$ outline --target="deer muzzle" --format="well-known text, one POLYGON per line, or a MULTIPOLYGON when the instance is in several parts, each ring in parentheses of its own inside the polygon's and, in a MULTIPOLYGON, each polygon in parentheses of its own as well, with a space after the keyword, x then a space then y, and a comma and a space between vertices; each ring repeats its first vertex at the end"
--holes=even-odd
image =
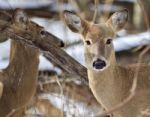
POLYGON ((106 62, 104 60, 98 59, 94 61, 93 64, 93 68, 98 69, 96 70, 103 69, 105 66, 106 68, 106 62))

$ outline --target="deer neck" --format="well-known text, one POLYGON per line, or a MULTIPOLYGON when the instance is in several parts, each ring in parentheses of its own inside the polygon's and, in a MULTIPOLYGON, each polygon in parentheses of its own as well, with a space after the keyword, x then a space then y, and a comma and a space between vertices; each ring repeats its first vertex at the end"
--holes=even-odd
POLYGON ((39 58, 38 60, 39 51, 36 49, 32 47, 27 46, 22 43, 21 42, 12 40, 11 42, 11 46, 10 59, 9 65, 6 70, 6 72, 15 90, 19 88, 20 86, 23 89, 25 89, 25 87, 28 89, 36 85, 33 84, 36 82, 36 79, 38 71, 38 66, 39 58))
POLYGON ((119 77, 119 80, 116 76, 117 76, 116 73, 118 70, 116 66, 114 65, 110 65, 108 68, 102 71, 97 72, 97 71, 88 70, 88 76, 89 82, 89 86, 93 93, 93 94, 99 103, 101 103, 102 106, 106 109, 110 108, 115 105, 119 103, 122 98, 122 95, 120 89, 121 89, 122 81, 121 82, 119 77), (118 81, 116 80, 118 79, 118 81))
POLYGON ((25 45, 19 41, 12 40, 11 43, 10 61, 8 67, 2 71, 5 74, 3 82, 4 86, 5 86, 4 89, 0 102, 0 113, 5 116, 7 114, 12 111, 12 109, 20 108, 25 106, 29 103, 30 99, 34 96, 36 89, 37 82, 38 68, 39 58, 38 60, 39 50, 29 46, 25 45))

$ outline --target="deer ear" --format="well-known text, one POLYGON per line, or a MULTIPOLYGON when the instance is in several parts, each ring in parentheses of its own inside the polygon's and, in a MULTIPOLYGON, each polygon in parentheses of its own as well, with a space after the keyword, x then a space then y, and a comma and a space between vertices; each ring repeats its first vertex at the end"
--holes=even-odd
POLYGON ((13 18, 14 22, 19 23, 27 24, 26 23, 28 22, 28 18, 25 12, 21 9, 16 9, 14 13, 13 18))
POLYGON ((64 11, 64 19, 68 27, 74 32, 78 33, 82 33, 84 30, 87 24, 87 22, 85 21, 79 16, 75 13, 68 11, 64 11))
POLYGON ((107 24, 110 25, 111 25, 111 26, 116 32, 124 28, 124 27, 128 20, 128 10, 126 9, 122 9, 124 10, 121 10, 117 12, 116 12, 108 19, 107 24))

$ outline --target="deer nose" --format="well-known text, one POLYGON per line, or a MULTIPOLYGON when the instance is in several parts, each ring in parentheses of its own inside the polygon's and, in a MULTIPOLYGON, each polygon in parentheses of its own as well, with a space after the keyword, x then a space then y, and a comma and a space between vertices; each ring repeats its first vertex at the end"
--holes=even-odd
POLYGON ((60 42, 60 47, 64 47, 65 45, 63 41, 60 42))
POLYGON ((97 60, 93 62, 93 67, 96 69, 104 69, 102 68, 106 67, 106 62, 104 60, 98 59, 97 60))

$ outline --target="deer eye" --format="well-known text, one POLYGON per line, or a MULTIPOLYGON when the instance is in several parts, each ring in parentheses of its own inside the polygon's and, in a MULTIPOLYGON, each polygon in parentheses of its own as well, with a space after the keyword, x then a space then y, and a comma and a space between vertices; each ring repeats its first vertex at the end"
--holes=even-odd
POLYGON ((45 30, 41 30, 40 33, 41 36, 44 37, 46 36, 47 32, 45 30))
POLYGON ((113 39, 107 39, 106 44, 111 44, 112 40, 113 39))
POLYGON ((86 45, 91 45, 91 42, 88 40, 85 41, 86 45))
POLYGON ((41 35, 45 35, 46 33, 47 32, 43 30, 41 31, 40 32, 41 35))

